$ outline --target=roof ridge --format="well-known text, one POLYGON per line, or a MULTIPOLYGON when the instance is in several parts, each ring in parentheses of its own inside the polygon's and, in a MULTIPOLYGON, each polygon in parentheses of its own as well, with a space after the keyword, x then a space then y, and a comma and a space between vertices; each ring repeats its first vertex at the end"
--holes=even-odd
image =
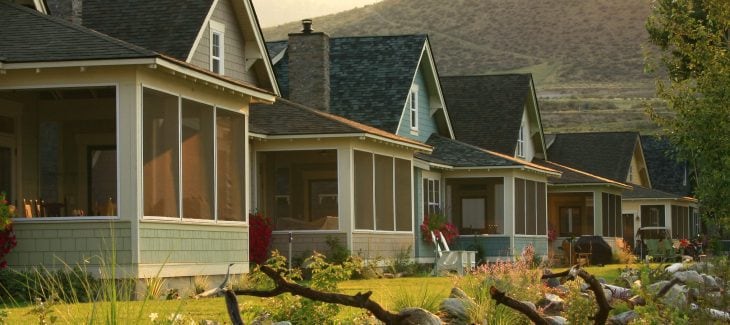
POLYGON ((159 55, 159 53, 134 44, 130 43, 124 41, 105 34, 81 25, 69 22, 61 18, 50 15, 44 14, 32 9, 12 3, 3 1, 0 1, 0 4, 5 3, 17 10, 22 10, 26 13, 35 15, 41 19, 45 19, 61 27, 69 29, 73 29, 79 32, 98 37, 110 42, 141 54, 150 54, 159 55))

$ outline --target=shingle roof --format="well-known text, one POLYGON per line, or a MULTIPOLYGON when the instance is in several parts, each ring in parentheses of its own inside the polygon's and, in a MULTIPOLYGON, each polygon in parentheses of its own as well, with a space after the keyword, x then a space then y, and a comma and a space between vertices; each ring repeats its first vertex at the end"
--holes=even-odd
POLYGON ((655 189, 651 189, 638 185, 632 184, 634 190, 625 190, 621 196, 625 199, 665 199, 680 200, 692 202, 696 202, 697 200, 693 198, 674 194, 655 189))
MULTIPOLYGON (((423 35, 344 37, 330 39, 330 94, 330 112, 364 124, 372 126, 391 133, 396 133, 408 93, 416 72, 427 37, 423 35)), ((284 59, 275 64, 274 69, 283 96, 288 97, 287 66, 286 54, 284 59)), ((268 55, 273 56, 281 50, 281 41, 266 46, 271 50, 278 50, 268 55)))
POLYGON ((426 148, 430 147, 419 142, 392 134, 372 127, 331 114, 312 109, 285 99, 279 99, 272 105, 255 104, 250 106, 250 132, 267 135, 309 135, 332 134, 360 134, 367 133, 388 139, 426 148))
POLYGON ((595 184, 606 184, 624 188, 630 188, 630 186, 626 184, 595 175, 591 174, 587 172, 566 166, 550 161, 536 159, 532 161, 538 164, 561 172, 562 173, 560 177, 551 176, 547 178, 550 184, 563 185, 574 185, 578 184, 582 185, 595 184))
POLYGON ((555 162, 620 182, 625 181, 639 136, 638 132, 593 132, 591 133, 569 133, 555 134, 555 139, 548 149, 548 157, 555 162))
MULTIPOLYGON (((673 152, 674 148, 668 139, 654 136, 641 136, 642 147, 650 178, 652 188, 679 195, 688 196, 692 193, 691 183, 689 179, 683 186, 685 172, 689 173, 688 167, 686 162, 679 162, 673 158, 673 152)), ((688 173, 687 178, 691 177, 688 173)))
POLYGON ((449 76, 440 78, 444 99, 449 110, 449 114, 456 139, 483 148, 509 155, 514 155, 520 126, 527 98, 531 94, 530 83, 531 76, 527 74, 509 74, 505 75, 449 76))
POLYGON ((490 151, 456 140, 441 136, 434 133, 427 139, 427 144, 434 147, 433 153, 417 153, 416 157, 422 160, 433 163, 453 167, 528 167, 549 173, 560 173, 554 169, 511 157, 503 154, 490 151))
POLYGON ((105 35, 60 19, 48 16, 27 8, 4 1, 0 1, 0 61, 10 63, 110 59, 135 58, 154 57, 158 55, 154 52, 113 38, 105 35))
POLYGON ((130 0, 118 1, 96 0, 83 0, 82 22, 84 26, 136 45, 185 61, 192 48, 198 33, 214 0, 130 0))

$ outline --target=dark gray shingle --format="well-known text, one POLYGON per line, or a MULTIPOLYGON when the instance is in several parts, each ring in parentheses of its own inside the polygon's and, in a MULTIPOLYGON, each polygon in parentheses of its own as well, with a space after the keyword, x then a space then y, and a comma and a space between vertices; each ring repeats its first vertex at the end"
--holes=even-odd
POLYGON ((479 167, 502 166, 521 166, 518 162, 500 157, 485 151, 475 146, 435 134, 432 134, 426 143, 434 147, 433 152, 429 154, 425 153, 417 153, 416 157, 425 161, 456 167, 479 167))
POLYGON ((620 182, 625 182, 639 136, 638 132, 590 132, 588 133, 569 133, 555 134, 555 139, 548 149, 548 156, 551 161, 620 182))
POLYGON ((692 192, 690 171, 687 162, 680 162, 675 159, 674 146, 665 138, 661 138, 654 136, 641 136, 641 142, 651 182, 652 188, 683 196, 689 196, 692 192))

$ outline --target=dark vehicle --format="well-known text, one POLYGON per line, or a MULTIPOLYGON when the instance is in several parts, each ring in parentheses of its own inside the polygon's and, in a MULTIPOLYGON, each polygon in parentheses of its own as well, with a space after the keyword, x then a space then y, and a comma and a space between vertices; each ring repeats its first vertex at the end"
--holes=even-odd
POLYGON ((585 235, 579 237, 574 245, 574 249, 576 253, 590 253, 590 263, 594 265, 599 265, 603 266, 612 262, 612 252, 611 248, 601 236, 589 235, 585 235))
POLYGON ((650 256, 661 261, 673 259, 678 256, 674 250, 670 230, 666 227, 641 227, 637 232, 635 237, 637 242, 636 245, 635 252, 642 260, 646 258, 646 256, 650 256))

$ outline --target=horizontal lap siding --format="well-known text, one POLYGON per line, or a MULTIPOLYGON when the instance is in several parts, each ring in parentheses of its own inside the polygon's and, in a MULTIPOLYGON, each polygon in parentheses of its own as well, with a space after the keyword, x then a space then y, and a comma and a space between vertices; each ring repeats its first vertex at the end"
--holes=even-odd
POLYGON ((213 263, 244 263, 248 261, 248 226, 229 226, 153 223, 142 222, 140 226, 140 264, 169 264, 188 263, 192 264, 213 263))
POLYGON ((64 221, 62 222, 52 222, 34 223, 18 222, 14 224, 18 245, 8 256, 8 264, 14 268, 23 268, 43 266, 51 269, 64 267, 64 263, 72 267, 77 265, 96 266, 110 265, 114 254, 118 265, 128 265, 132 263, 131 242, 131 223, 126 221, 101 221, 97 222, 81 221, 64 221))
POLYGON ((540 256, 548 256, 548 241, 547 237, 527 237, 515 236, 514 243, 515 246, 513 252, 516 256, 520 255, 524 247, 525 247, 529 244, 533 245, 535 249, 535 254, 536 258, 540 256))
POLYGON ((454 249, 465 250, 477 250, 481 252, 483 259, 491 259, 491 257, 511 256, 512 252, 510 248, 510 237, 484 237, 486 236, 476 237, 462 236, 457 239, 454 245, 454 249))
POLYGON ((414 234, 389 234, 367 233, 354 233, 352 238, 353 242, 352 254, 361 256, 366 259, 373 259, 377 257, 388 258, 396 257, 397 255, 410 249, 409 253, 410 257, 414 256, 414 234))

